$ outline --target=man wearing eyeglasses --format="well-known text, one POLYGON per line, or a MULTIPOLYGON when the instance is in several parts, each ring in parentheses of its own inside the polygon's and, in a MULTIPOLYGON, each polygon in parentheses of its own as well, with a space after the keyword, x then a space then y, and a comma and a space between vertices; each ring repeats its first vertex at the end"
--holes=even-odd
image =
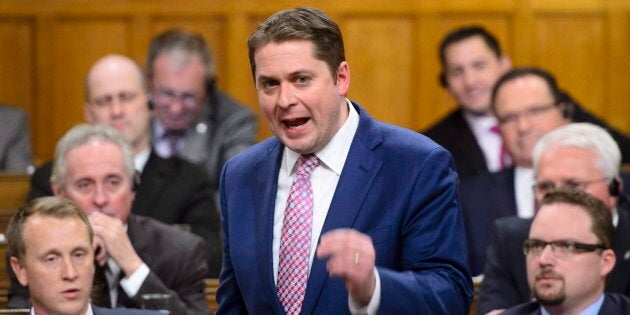
POLYGON ((526 259, 528 282, 535 300, 524 303, 506 310, 503 315, 556 314, 628 314, 630 310, 630 298, 617 293, 604 293, 607 275, 612 271, 616 261, 613 245, 613 235, 614 231, 611 214, 604 203, 591 195, 575 189, 562 189, 549 192, 541 199, 541 206, 533 221, 529 234, 529 238, 523 242, 523 249, 526 259))
POLYGON ((218 190, 218 181, 222 167, 229 158, 243 151, 256 142, 257 134, 257 121, 252 111, 217 89, 214 65, 209 47, 200 34, 172 28, 158 35, 151 42, 147 57, 147 67, 150 87, 156 115, 152 125, 152 140, 158 153, 163 157, 178 156, 203 166, 209 174, 214 190, 218 190))
MULTIPOLYGON (((533 162, 535 177, 533 192, 538 203, 543 204, 542 200, 546 193, 558 188, 571 188, 581 190, 600 200, 611 213, 611 223, 615 226, 614 237, 617 263, 607 281, 606 291, 630 294, 630 206, 627 199, 623 194, 623 182, 619 176, 619 169, 621 158, 620 151, 612 137, 602 128, 588 123, 573 123, 555 130, 542 137, 533 150, 533 162)), ((492 310, 504 309, 529 300, 531 293, 527 283, 525 261, 519 248, 528 235, 532 220, 515 217, 497 219, 494 224, 494 235, 488 248, 484 273, 484 279, 481 285, 478 306, 478 314, 485 314, 492 310)), ((572 220, 561 220, 554 223, 553 229, 561 230, 575 224, 572 220)))

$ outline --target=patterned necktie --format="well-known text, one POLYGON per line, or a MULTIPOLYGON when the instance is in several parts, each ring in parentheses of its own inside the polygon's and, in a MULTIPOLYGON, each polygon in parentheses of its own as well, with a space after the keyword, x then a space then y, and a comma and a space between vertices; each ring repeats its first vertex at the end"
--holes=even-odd
POLYGON ((91 298, 91 303, 97 306, 108 308, 111 308, 111 303, 110 299, 109 288, 106 277, 105 272, 106 274, 107 265, 101 266, 97 263, 95 263, 95 270, 93 283, 92 287, 91 298))
MULTIPOLYGON (((511 166, 511 159, 508 153, 502 140, 501 139, 501 144, 499 156, 499 166, 500 166, 499 170, 503 169, 507 167, 511 166)), ((491 132, 500 136, 501 134, 499 127, 496 125, 490 128, 491 132)))
POLYGON ((277 286, 278 295, 287 315, 299 314, 301 309, 307 284, 309 260, 311 237, 311 230, 313 211, 313 193, 310 178, 311 173, 319 164, 319 159, 313 154, 300 156, 299 165, 289 195, 285 211, 281 236, 277 286))
POLYGON ((163 138, 166 139, 169 145, 170 153, 170 157, 174 157, 178 155, 178 143, 180 139, 184 136, 185 131, 183 130, 175 130, 169 129, 168 131, 167 129, 163 135, 163 138))

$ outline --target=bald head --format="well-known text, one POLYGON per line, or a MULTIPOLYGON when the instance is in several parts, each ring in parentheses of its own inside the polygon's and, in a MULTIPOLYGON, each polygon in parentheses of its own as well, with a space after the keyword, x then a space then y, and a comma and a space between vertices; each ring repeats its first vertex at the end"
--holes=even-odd
POLYGON ((119 130, 132 145, 136 154, 148 149, 150 142, 150 121, 152 112, 148 105, 149 97, 143 70, 135 61, 127 57, 113 54, 103 57, 92 66, 86 77, 85 90, 86 94, 85 117, 87 122, 109 125, 119 130))
MULTIPOLYGON (((93 85, 103 81, 110 82, 123 76, 133 79, 134 83, 140 86, 144 92, 147 92, 147 87, 143 69, 137 62, 125 56, 117 54, 111 54, 103 57, 93 64, 86 77, 85 90, 86 101, 89 102, 93 92, 93 85)), ((132 83, 130 81, 126 83, 132 83)))

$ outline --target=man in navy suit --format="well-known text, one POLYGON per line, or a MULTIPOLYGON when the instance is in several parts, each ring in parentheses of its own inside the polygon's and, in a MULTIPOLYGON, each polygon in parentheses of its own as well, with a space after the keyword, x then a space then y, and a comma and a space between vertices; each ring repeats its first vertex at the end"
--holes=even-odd
POLYGON ((574 189, 561 189, 548 192, 541 201, 541 206, 532 223, 528 238, 522 245, 527 264, 527 278, 535 299, 511 308, 501 314, 508 315, 569 314, 600 314, 605 315, 626 314, 630 313, 630 298, 617 293, 604 293, 606 278, 611 272, 616 260, 613 248, 613 220, 607 206, 600 200, 584 192, 574 189))
POLYGON ((111 310, 95 307, 88 302, 92 285, 94 270, 94 252, 92 245, 94 234, 87 217, 72 201, 58 197, 44 197, 35 200, 23 207, 13 217, 7 230, 10 255, 10 265, 21 283, 28 286, 33 305, 30 313, 39 314, 93 315, 141 315, 160 314, 157 312, 133 310, 111 310))
MULTIPOLYGON (((545 135, 537 144, 533 152, 535 176, 535 198, 539 203, 545 193, 556 187, 569 187, 578 188, 601 200, 611 212, 614 226, 614 237, 616 264, 607 280, 606 291, 626 294, 630 294, 630 205, 623 193, 623 182, 619 176, 619 169, 621 158, 620 152, 614 140, 603 128, 587 123, 573 123, 557 129, 545 135)), ((492 238, 488 247, 483 281, 481 285, 477 310, 480 315, 493 310, 507 308, 528 301, 531 295, 526 276, 525 260, 519 247, 527 237, 532 220, 515 217, 507 217, 495 221, 492 238)), ((559 221, 556 225, 571 224, 566 221, 559 221)))
POLYGON ((275 135, 228 161, 223 170, 220 184, 224 257, 217 298, 219 305, 217 314, 341 314, 358 313, 377 314, 467 314, 471 298, 471 283, 466 264, 466 248, 452 160, 448 152, 422 135, 374 120, 357 104, 346 99, 350 80, 349 66, 345 60, 342 36, 337 25, 324 13, 316 9, 299 8, 276 13, 261 24, 248 40, 250 61, 261 108, 275 135), (286 220, 292 213, 292 185, 301 179, 304 163, 311 163, 309 184, 313 192, 301 195, 313 215, 302 218, 313 223, 304 229, 288 229, 302 219, 286 220), (299 270, 307 269, 307 279, 292 283, 281 280, 284 262, 302 264, 299 270), (284 240, 295 234, 307 236, 305 242, 295 245, 304 258, 290 260, 284 240), (298 292, 282 302, 279 297, 287 285, 298 292))

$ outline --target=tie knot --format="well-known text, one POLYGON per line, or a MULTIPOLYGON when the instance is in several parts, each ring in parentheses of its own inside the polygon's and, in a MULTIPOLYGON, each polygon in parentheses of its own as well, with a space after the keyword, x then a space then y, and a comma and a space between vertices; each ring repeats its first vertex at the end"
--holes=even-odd
POLYGON ((490 129, 491 132, 496 134, 500 134, 500 130, 498 126, 499 125, 493 125, 490 129))
POLYGON ((309 154, 305 155, 301 155, 299 159, 300 164, 297 171, 297 175, 301 177, 302 176, 310 176, 310 175, 315 167, 316 168, 319 164, 319 160, 317 156, 313 154, 309 154))

